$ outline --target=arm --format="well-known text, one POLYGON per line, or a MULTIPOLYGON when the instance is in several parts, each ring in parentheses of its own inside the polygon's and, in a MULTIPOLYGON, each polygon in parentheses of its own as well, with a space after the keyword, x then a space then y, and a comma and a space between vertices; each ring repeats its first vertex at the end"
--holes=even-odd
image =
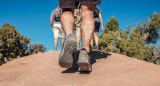
POLYGON ((101 21, 101 29, 99 30, 103 31, 103 22, 102 15, 103 14, 99 13, 99 17, 101 21))
POLYGON ((53 31, 53 16, 51 16, 50 19, 50 24, 53 31))

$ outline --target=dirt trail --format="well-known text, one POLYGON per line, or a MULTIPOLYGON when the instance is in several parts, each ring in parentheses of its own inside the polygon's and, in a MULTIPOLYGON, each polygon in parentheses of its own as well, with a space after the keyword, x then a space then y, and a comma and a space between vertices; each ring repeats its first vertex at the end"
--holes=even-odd
POLYGON ((111 53, 104 53, 96 51, 92 51, 92 64, 93 70, 91 73, 87 72, 78 72, 72 68, 71 68, 67 70, 63 68, 60 68, 58 64, 58 56, 60 52, 58 51, 48 51, 50 52, 39 54, 33 55, 11 61, 4 65, 0 66, 0 86, 160 86, 160 67, 154 64, 127 57, 122 55, 111 53))

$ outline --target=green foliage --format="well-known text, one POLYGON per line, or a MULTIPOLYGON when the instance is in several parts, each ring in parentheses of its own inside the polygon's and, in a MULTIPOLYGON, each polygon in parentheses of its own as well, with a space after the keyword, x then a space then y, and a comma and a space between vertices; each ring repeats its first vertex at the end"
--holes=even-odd
POLYGON ((46 49, 43 44, 30 44, 29 48, 28 46, 30 42, 30 38, 28 37, 26 37, 22 35, 17 31, 16 31, 15 27, 7 23, 4 23, 2 27, 0 29, 0 65, 6 62, 15 59, 13 58, 21 57, 36 53, 41 52, 45 52, 46 50, 46 49))
POLYGON ((2 54, 0 52, 0 65, 3 64, 2 58, 2 54))
POLYGON ((138 22, 137 25, 138 25, 135 30, 135 31, 138 35, 138 32, 142 37, 142 38, 145 42, 147 44, 152 43, 156 43, 159 39, 160 41, 160 32, 159 34, 160 28, 160 14, 159 14, 155 12, 151 17, 151 19, 148 18, 146 19, 144 25, 142 21, 138 22))
POLYGON ((120 43, 124 42, 125 39, 127 39, 127 33, 121 30, 120 30, 116 32, 112 31, 108 31, 108 33, 104 34, 102 34, 99 41, 100 49, 102 50, 106 50, 111 52, 115 52, 119 53, 120 51, 120 45, 121 47, 120 43))
POLYGON ((108 33, 104 34, 100 39, 99 41, 100 45, 100 49, 102 50, 106 50, 110 52, 113 52, 123 54, 128 56, 137 58, 143 60, 147 59, 146 58, 145 53, 146 55, 145 47, 145 43, 142 39, 140 35, 141 34, 131 33, 132 34, 128 37, 130 38, 127 38, 127 33, 121 30, 120 30, 116 32, 112 31, 108 31, 108 33))
MULTIPOLYGON (((107 22, 103 33, 101 34, 103 35, 100 35, 99 43, 100 47, 101 50, 105 50, 115 52, 120 50, 117 50, 116 46, 118 46, 116 42, 118 41, 119 37, 121 38, 120 34, 121 35, 125 36, 124 35, 124 34, 122 30, 119 30, 118 32, 119 27, 119 23, 117 19, 115 17, 111 17, 109 21, 107 22)), ((121 37, 124 38, 126 37, 121 37)))
POLYGON ((28 46, 27 46, 30 42, 30 38, 26 37, 25 37, 18 32, 16 31, 15 27, 7 23, 4 23, 2 27, 0 29, 0 52, 2 56, 1 55, 1 59, 7 58, 7 60, 12 60, 10 59, 15 58, 19 56, 22 57, 20 56, 25 56, 29 54, 28 50, 28 46))
POLYGON ((154 54, 155 58, 154 63, 158 64, 159 66, 160 64, 160 45, 159 45, 155 47, 154 50, 154 54))
POLYGON ((99 42, 100 48, 101 50, 105 50, 113 52, 117 50, 113 47, 117 45, 116 44, 117 39, 116 41, 117 37, 116 39, 117 35, 116 37, 117 33, 116 35, 117 32, 112 31, 108 31, 108 33, 106 34, 104 34, 100 37, 99 42))
POLYGON ((111 17, 109 21, 107 22, 105 26, 104 33, 107 33, 109 31, 117 31, 119 28, 119 24, 118 20, 114 17, 111 17))
POLYGON ((30 44, 29 47, 30 54, 35 54, 39 52, 41 52, 41 53, 46 51, 46 49, 44 45, 43 44, 33 43, 35 44, 30 44))
POLYGON ((160 36, 159 32, 160 30, 160 14, 155 13, 155 14, 152 15, 151 19, 146 19, 144 25, 142 21, 138 22, 137 25, 136 29, 132 28, 129 26, 125 27, 129 30, 126 32, 119 30, 119 24, 115 17, 110 18, 110 19, 106 24, 104 31, 100 36, 99 38, 99 42, 100 50, 103 50, 116 53, 122 54, 135 58, 158 64, 160 64, 160 45, 159 47, 151 45, 148 44, 151 43, 156 43, 160 36), (149 45, 146 45, 147 44, 149 45))
POLYGON ((146 54, 145 47, 145 42, 143 41, 141 36, 139 35, 141 34, 137 34, 133 32, 132 34, 131 32, 131 34, 127 40, 126 45, 124 48, 121 48, 125 50, 123 51, 125 51, 127 56, 133 57, 138 59, 145 60, 146 59, 145 52, 146 54))
POLYGON ((146 61, 150 62, 154 62, 156 59, 155 53, 157 52, 155 52, 156 46, 147 45, 146 48, 146 56, 148 56, 148 58, 146 58, 146 61))

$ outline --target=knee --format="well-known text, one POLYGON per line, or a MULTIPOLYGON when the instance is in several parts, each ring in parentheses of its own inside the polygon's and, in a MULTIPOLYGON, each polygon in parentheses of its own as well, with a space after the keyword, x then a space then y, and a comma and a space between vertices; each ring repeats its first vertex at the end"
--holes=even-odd
POLYGON ((94 37, 98 37, 98 32, 94 32, 94 37))
POLYGON ((64 43, 64 39, 62 39, 61 42, 62 45, 64 43))
POLYGON ((88 16, 92 16, 93 14, 88 10, 84 10, 86 9, 82 10, 81 15, 82 19, 86 18, 88 16))
POLYGON ((61 41, 61 45, 65 44, 64 43, 64 41, 61 41))
POLYGON ((58 43, 58 38, 55 38, 54 43, 56 46, 58 43))
POLYGON ((97 40, 99 38, 98 35, 94 35, 95 40, 97 40))
POLYGON ((64 45, 64 41, 62 41, 61 44, 62 47, 64 45))
POLYGON ((63 46, 63 43, 61 43, 61 46, 63 46))

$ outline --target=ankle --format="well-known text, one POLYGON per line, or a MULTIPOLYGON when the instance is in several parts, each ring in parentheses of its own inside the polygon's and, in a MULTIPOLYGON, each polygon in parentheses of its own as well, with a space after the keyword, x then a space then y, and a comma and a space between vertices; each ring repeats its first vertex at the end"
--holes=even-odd
POLYGON ((90 49, 88 50, 85 48, 80 49, 83 50, 87 51, 88 54, 90 51, 90 49))
POLYGON ((67 37, 71 35, 75 35, 74 34, 70 32, 71 33, 67 33, 66 36, 67 37))
POLYGON ((57 46, 54 46, 54 50, 57 51, 57 46))

